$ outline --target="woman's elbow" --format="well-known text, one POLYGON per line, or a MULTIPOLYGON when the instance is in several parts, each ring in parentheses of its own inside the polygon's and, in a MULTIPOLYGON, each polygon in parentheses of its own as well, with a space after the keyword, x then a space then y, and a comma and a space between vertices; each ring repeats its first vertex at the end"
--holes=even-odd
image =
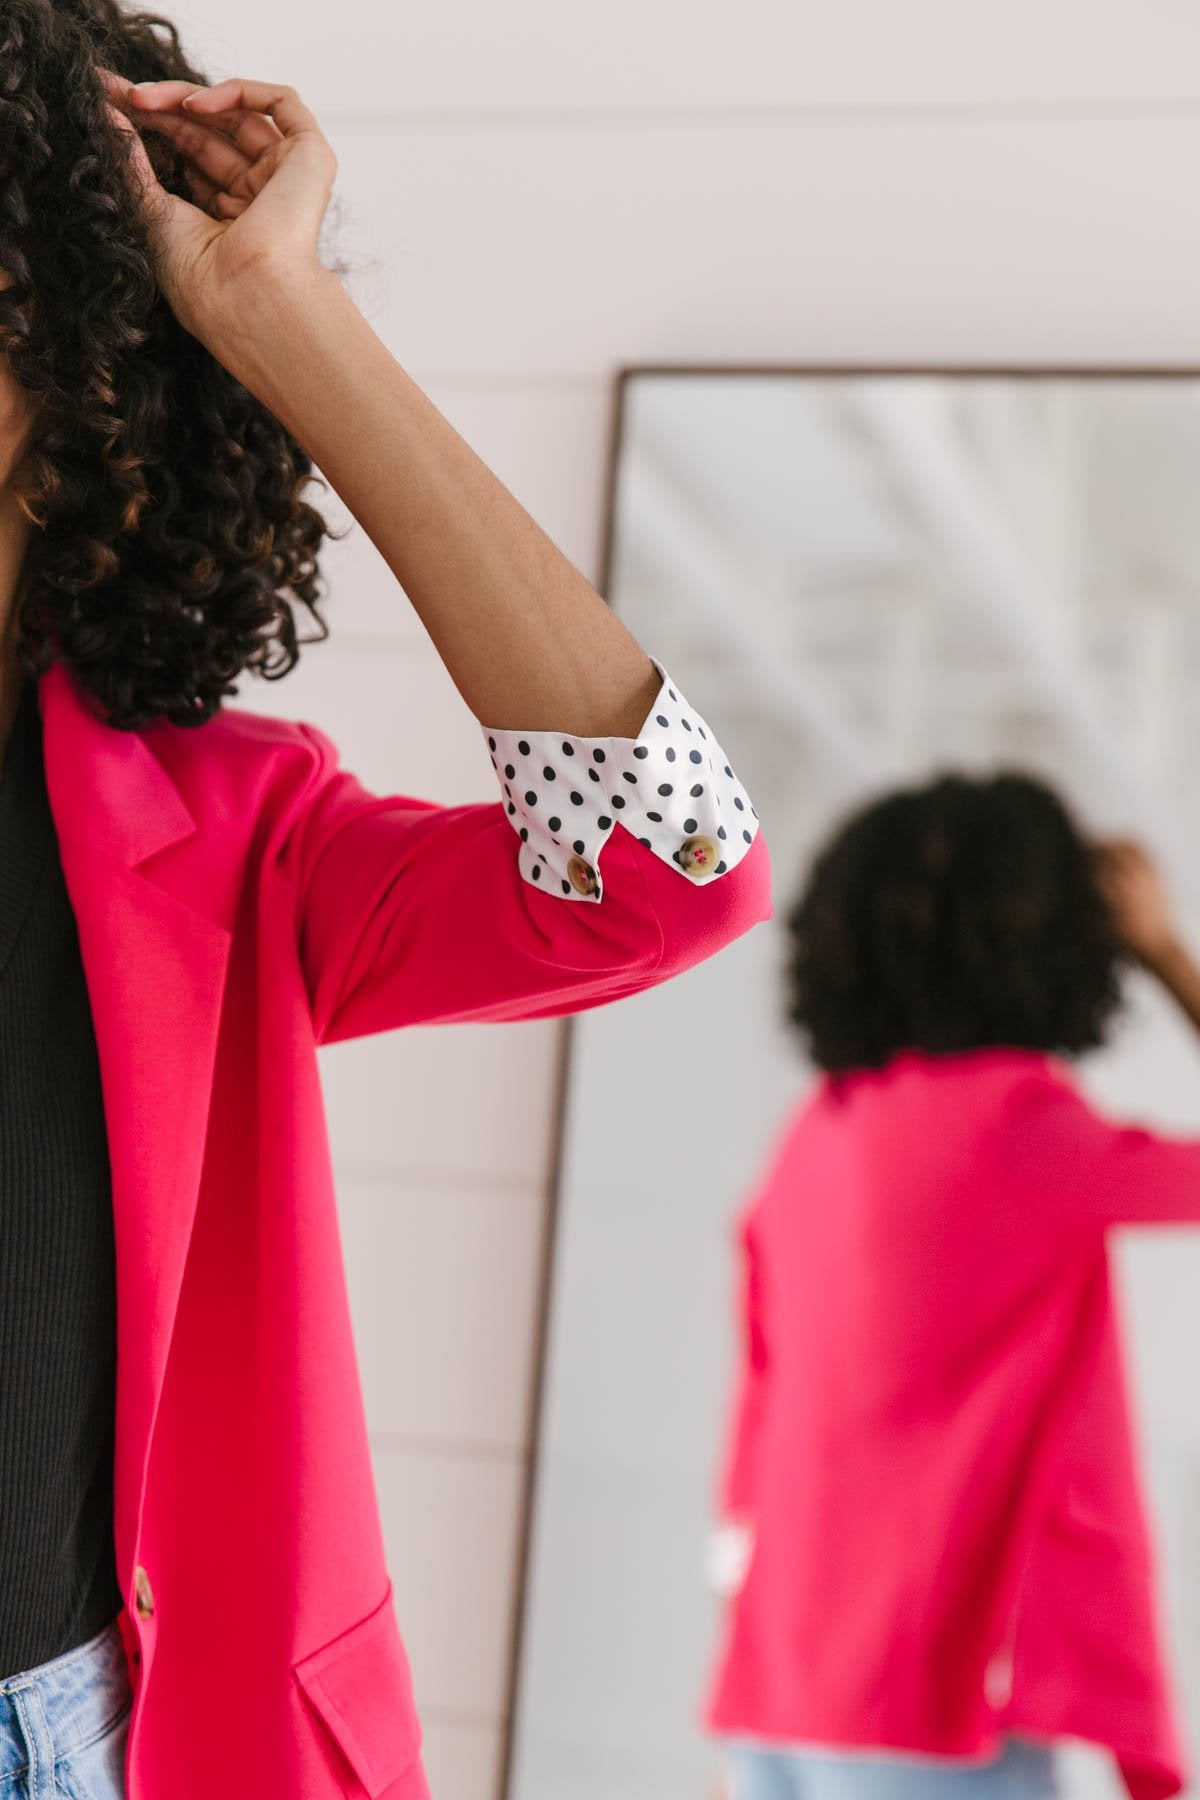
POLYGON ((661 927, 664 942, 659 978, 667 978, 707 959, 760 923, 772 918, 770 858, 763 834, 759 831, 743 858, 726 873, 699 886, 645 851, 640 863, 661 927))

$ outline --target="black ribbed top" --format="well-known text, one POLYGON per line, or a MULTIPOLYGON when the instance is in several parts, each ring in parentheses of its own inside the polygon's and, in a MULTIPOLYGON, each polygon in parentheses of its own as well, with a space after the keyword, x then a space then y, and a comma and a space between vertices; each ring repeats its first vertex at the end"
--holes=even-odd
POLYGON ((116 1342, 115 1256, 107 1138, 95 1042, 74 917, 65 887, 45 784, 36 685, 26 680, 0 778, 0 1678, 31 1668, 88 1640, 116 1615, 122 1604, 113 1543, 113 1454, 116 1342))

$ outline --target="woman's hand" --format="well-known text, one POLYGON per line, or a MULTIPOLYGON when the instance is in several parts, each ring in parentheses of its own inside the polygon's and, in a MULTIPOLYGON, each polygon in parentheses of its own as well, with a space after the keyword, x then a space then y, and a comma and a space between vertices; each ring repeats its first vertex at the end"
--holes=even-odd
POLYGON ((337 167, 334 151, 293 88, 233 78, 209 88, 176 79, 137 85, 101 69, 114 123, 133 137, 132 170, 143 199, 163 291, 180 322, 220 358, 222 331, 234 329, 239 307, 245 307, 247 280, 260 272, 276 282, 302 279, 321 271, 316 245, 337 167), (158 181, 135 127, 161 132, 184 153, 194 203, 167 192, 158 181))
POLYGON ((1178 930, 1165 885, 1150 855, 1135 842, 1121 841, 1099 843, 1096 848, 1102 886, 1111 906, 1118 931, 1126 945, 1166 988, 1195 1028, 1200 1032, 1200 967, 1178 930))
POLYGON ((719 1598, 730 1599, 740 1591, 745 1582, 753 1556, 755 1537, 753 1525, 748 1519, 727 1518, 716 1525, 710 1533, 706 1559, 706 1571, 710 1588, 719 1598))
POLYGON ((1152 969, 1160 967, 1179 943, 1173 911, 1163 878, 1146 850, 1133 841, 1117 840, 1099 843, 1097 850, 1101 884, 1109 904, 1121 939, 1139 960, 1152 969))

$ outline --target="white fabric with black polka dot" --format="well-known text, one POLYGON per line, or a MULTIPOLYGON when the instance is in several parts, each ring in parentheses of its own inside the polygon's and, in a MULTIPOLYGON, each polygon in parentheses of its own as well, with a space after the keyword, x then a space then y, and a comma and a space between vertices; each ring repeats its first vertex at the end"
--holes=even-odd
POLYGON ((758 815, 709 728, 657 663, 663 683, 637 738, 580 738, 547 731, 525 732, 483 728, 489 752, 502 788, 505 811, 520 841, 519 866, 524 880, 564 899, 598 902, 603 898, 602 848, 618 823, 684 878, 701 886, 719 878, 744 858, 758 832, 758 815))

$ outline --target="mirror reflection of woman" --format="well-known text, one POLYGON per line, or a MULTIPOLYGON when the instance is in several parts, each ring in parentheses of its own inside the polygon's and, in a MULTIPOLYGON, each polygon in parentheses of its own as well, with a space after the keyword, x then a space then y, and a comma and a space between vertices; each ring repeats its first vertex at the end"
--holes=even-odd
POLYGON ((1200 1220, 1200 1145, 1109 1122, 1079 1092, 1069 1061, 1106 1041, 1129 962, 1155 974, 1200 1029, 1200 969, 1180 936, 1159 873, 1135 844, 1089 844, 1051 791, 1031 778, 949 779, 887 797, 851 820, 822 853, 792 917, 791 1014, 823 1076, 787 1124, 740 1227, 744 1256, 744 1351, 721 1488, 729 1605, 706 1717, 724 1743, 735 1800, 1028 1800, 1059 1793, 1057 1745, 1081 1739, 1109 1749, 1134 1800, 1177 1794, 1184 1782, 1178 1725, 1160 1637, 1150 1532, 1140 1487, 1108 1257, 1112 1226, 1200 1220))

